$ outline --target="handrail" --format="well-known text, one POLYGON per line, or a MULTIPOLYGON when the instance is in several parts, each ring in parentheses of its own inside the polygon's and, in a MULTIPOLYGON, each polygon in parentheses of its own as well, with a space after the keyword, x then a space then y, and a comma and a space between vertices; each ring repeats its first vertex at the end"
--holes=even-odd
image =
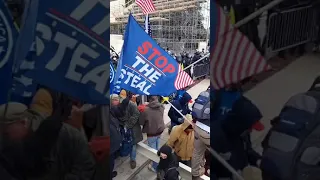
MULTIPOLYGON (((137 146, 137 152, 139 152, 146 157, 151 160, 155 162, 159 162, 160 159, 159 158, 157 155, 157 151, 155 149, 151 148, 147 145, 142 142, 139 142, 137 146)), ((187 166, 182 163, 179 163, 179 170, 178 168, 181 177, 185 180, 192 180, 191 172, 191 168, 187 166)), ((209 180, 211 179, 207 176, 204 175, 200 177, 202 180, 209 180)))

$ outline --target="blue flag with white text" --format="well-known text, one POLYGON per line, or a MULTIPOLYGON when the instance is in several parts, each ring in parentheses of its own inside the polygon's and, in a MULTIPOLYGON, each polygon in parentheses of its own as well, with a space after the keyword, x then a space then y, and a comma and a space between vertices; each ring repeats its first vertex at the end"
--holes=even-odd
POLYGON ((158 95, 167 96, 193 83, 193 82, 189 75, 183 71, 180 65, 148 35, 140 25, 136 21, 132 15, 130 15, 126 29, 124 39, 124 43, 117 70, 116 76, 120 87, 129 91, 135 94, 144 95, 158 95))
MULTIPOLYGON (((69 0, 67 1, 59 0, 53 1, 39 1, 36 22, 36 52, 34 69, 28 71, 25 75, 33 79, 36 83, 50 88, 91 104, 105 104, 109 103, 109 89, 110 67, 109 42, 109 2, 98 0, 69 0)), ((35 20, 30 17, 30 21, 35 20)))
POLYGON ((23 103, 27 105, 29 105, 38 87, 38 84, 36 84, 27 72, 30 70, 34 69, 35 63, 36 51, 35 47, 35 43, 32 43, 31 48, 29 48, 29 51, 25 59, 16 64, 18 66, 14 69, 16 70, 13 77, 12 88, 11 100, 17 102, 23 103))
POLYGON ((5 0, 0 0, 0 78, 1 76, 0 81, 1 86, 0 91, 0 104, 2 104, 7 103, 9 90, 11 89, 12 83, 13 58, 14 50, 14 45, 18 36, 18 32, 13 22, 13 19, 4 1, 5 0))
POLYGON ((21 64, 25 59, 28 55, 30 57, 29 53, 30 49, 30 47, 34 46, 36 26, 37 21, 37 17, 39 2, 39 0, 25 0, 24 3, 24 13, 23 13, 21 22, 20 27, 20 33, 15 46, 14 60, 14 64, 16 69, 19 69, 21 64))

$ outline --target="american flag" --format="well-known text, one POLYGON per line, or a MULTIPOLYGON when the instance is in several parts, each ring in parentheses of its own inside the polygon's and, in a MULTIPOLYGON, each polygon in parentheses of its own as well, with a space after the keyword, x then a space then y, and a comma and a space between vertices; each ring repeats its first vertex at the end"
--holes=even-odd
POLYGON ((145 17, 145 32, 151 37, 152 37, 152 33, 150 23, 149 15, 147 14, 145 17))
POLYGON ((156 10, 154 5, 152 1, 153 0, 135 0, 135 2, 142 10, 144 14, 148 14, 154 12, 156 11, 154 10, 156 10))
POLYGON ((174 84, 176 89, 179 90, 184 88, 194 83, 194 82, 190 76, 184 71, 183 70, 181 66, 182 65, 177 65, 179 66, 178 73, 177 78, 176 76, 175 84, 174 84))
POLYGON ((210 60, 210 72, 211 82, 214 89, 218 89, 223 88, 228 85, 239 82, 244 79, 251 76, 268 70, 271 68, 263 57, 250 40, 237 29, 232 26, 229 18, 225 15, 223 10, 220 6, 215 3, 211 3, 211 8, 210 14, 211 20, 210 35, 211 33, 210 41, 211 47, 210 60))

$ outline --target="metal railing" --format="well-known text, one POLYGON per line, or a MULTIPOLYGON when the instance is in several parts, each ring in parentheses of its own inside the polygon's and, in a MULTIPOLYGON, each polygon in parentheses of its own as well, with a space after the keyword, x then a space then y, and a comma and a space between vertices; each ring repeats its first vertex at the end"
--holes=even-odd
MULTIPOLYGON (((147 145, 142 142, 139 142, 137 146, 137 152, 141 153, 142 155, 155 162, 159 162, 160 159, 159 158, 157 155, 157 151, 155 149, 151 148, 147 145)), ((191 169, 191 168, 181 163, 179 163, 179 170, 178 168, 181 178, 184 180, 192 180, 191 169)), ((211 179, 207 176, 204 175, 200 177, 202 180, 209 180, 211 179)))
POLYGON ((209 75, 210 69, 210 63, 207 63, 203 64, 198 64, 194 65, 190 68, 192 68, 191 72, 192 70, 192 77, 195 81, 195 79, 203 77, 209 75))
POLYGON ((313 7, 310 5, 308 6, 300 7, 273 13, 269 16, 267 33, 266 38, 266 53, 273 53, 277 52, 301 45, 309 42, 313 40, 314 36, 315 26, 315 18, 314 14, 315 12, 313 7))

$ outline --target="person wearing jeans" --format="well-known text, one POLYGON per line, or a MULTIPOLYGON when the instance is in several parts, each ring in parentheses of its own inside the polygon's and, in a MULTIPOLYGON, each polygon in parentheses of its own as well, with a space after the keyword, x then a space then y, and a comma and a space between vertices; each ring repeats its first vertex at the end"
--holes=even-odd
MULTIPOLYGON (((148 144, 152 149, 159 150, 159 143, 160 137, 163 132, 165 128, 164 119, 163 120, 164 110, 164 106, 159 101, 159 97, 155 96, 151 96, 149 100, 149 102, 143 112, 141 112, 139 122, 143 127, 142 132, 147 134, 147 138, 148 144)), ((149 165, 149 170, 154 171, 152 172, 157 172, 158 167, 157 169, 158 164, 154 162, 153 163, 149 165)))
MULTIPOLYGON (((152 137, 148 137, 147 139, 148 145, 152 148, 156 150, 160 150, 159 149, 160 136, 154 136, 152 137)), ((158 163, 154 162, 152 163, 152 167, 155 171, 157 169, 158 163)))
POLYGON ((110 120, 109 125, 111 138, 110 139, 110 169, 111 175, 110 179, 111 179, 117 176, 117 173, 114 169, 115 160, 117 151, 120 149, 122 141, 122 136, 120 132, 120 126, 118 118, 123 116, 123 115, 119 107, 120 100, 119 99, 118 95, 112 95, 111 98, 110 116, 110 120))
POLYGON ((136 162, 136 157, 137 153, 136 148, 136 144, 134 144, 132 148, 132 150, 130 154, 130 160, 136 162))
POLYGON ((130 164, 131 169, 135 169, 136 167, 136 145, 143 140, 143 138, 140 125, 139 123, 139 119, 140 113, 136 104, 129 99, 132 97, 128 97, 125 99, 121 99, 120 97, 120 108, 124 115, 123 117, 119 118, 120 124, 129 130, 132 131, 133 147, 130 156, 131 159, 130 164))

